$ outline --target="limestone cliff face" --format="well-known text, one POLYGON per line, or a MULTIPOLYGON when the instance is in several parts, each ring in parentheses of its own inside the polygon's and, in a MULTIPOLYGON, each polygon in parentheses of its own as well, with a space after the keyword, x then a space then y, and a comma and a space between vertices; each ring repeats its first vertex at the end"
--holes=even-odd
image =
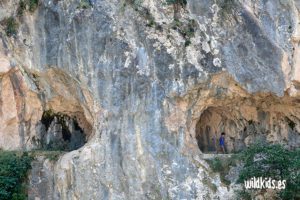
MULTIPOLYGON (((212 175, 208 165, 202 158, 203 152, 210 151, 212 144, 211 139, 224 130, 228 135, 228 151, 240 150, 257 139, 286 144, 289 148, 300 147, 300 27, 299 14, 300 4, 298 0, 250 0, 228 1, 187 0, 187 5, 176 9, 162 0, 41 0, 35 12, 25 11, 22 16, 17 16, 18 0, 6 0, 0 2, 0 64, 0 149, 36 149, 47 138, 56 134, 55 124, 61 115, 67 116, 74 121, 86 136, 85 146, 65 154, 55 163, 39 158, 31 175, 32 192, 28 198, 54 199, 233 199, 233 188, 225 186, 217 175, 212 175), (19 25, 17 35, 7 37, 5 19, 10 16, 14 17, 19 25), (49 110, 56 115, 44 118, 49 110), (46 174, 36 177, 40 170, 46 174)), ((69 131, 70 137, 74 137, 74 125, 64 122, 61 127, 69 131)), ((63 135, 57 138, 72 140, 63 135)))

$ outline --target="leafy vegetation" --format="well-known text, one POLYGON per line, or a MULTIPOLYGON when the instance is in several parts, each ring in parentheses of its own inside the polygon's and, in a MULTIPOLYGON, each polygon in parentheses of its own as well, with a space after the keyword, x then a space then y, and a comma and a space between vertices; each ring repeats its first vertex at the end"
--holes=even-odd
POLYGON ((51 152, 47 154, 46 153, 46 158, 47 158, 51 161, 57 161, 62 153, 61 151, 53 151, 51 152))
POLYGON ((151 19, 150 17, 147 24, 145 25, 149 27, 154 27, 156 24, 155 20, 153 20, 155 19, 151 17, 151 19))
POLYGON ((215 194, 217 190, 217 187, 211 180, 210 181, 208 177, 204 177, 202 181, 205 185, 207 185, 215 194))
MULTIPOLYGON (((34 12, 38 6, 39 0, 20 0, 19 3, 17 10, 17 16, 19 17, 23 16, 24 12, 27 10, 31 11, 29 12, 34 12)), ((2 23, 4 23, 6 27, 5 29, 7 36, 11 37, 12 36, 16 36, 18 31, 19 25, 16 19, 12 16, 2 21, 2 23)))
POLYGON ((3 24, 5 25, 5 31, 7 35, 7 36, 11 37, 12 36, 16 36, 17 34, 17 30, 18 32, 19 25, 14 17, 10 17, 8 18, 3 20, 2 23, 3 24))
POLYGON ((188 23, 184 23, 177 19, 174 19, 173 23, 172 24, 172 29, 176 30, 184 37, 185 41, 185 45, 186 47, 190 45, 191 43, 191 38, 195 36, 195 32, 196 22, 195 20, 189 20, 188 23))
POLYGON ((211 169, 215 172, 220 172, 224 170, 222 169, 224 169, 221 161, 220 158, 217 157, 211 160, 207 160, 210 165, 211 169))
POLYGON ((34 12, 38 6, 38 4, 39 0, 27 0, 27 3, 29 7, 29 11, 32 12, 34 12))
POLYGON ((300 199, 300 148, 295 151, 290 151, 286 149, 282 146, 277 144, 270 145, 270 144, 257 143, 240 153, 240 156, 239 156, 244 164, 244 166, 239 175, 238 183, 244 183, 245 180, 249 180, 253 177, 269 177, 276 180, 285 180, 287 181, 285 189, 280 191, 278 195, 282 199, 290 200, 293 199, 300 199))
POLYGON ((158 25, 155 21, 155 19, 150 12, 149 8, 143 7, 142 4, 144 0, 124 0, 123 7, 123 14, 125 10, 124 10, 126 5, 129 5, 143 17, 147 21, 146 26, 151 27, 157 27, 158 25))
POLYGON ((245 200, 252 200, 251 194, 247 191, 244 189, 240 189, 242 190, 237 190, 235 191, 236 199, 245 200))
POLYGON ((35 156, 43 156, 51 161, 57 161, 59 157, 63 152, 59 151, 36 151, 22 152, 4 151, 0 149, 0 200, 27 200, 27 187, 26 180, 28 172, 31 168, 31 163, 35 156))
POLYGON ((180 8, 185 7, 187 3, 187 0, 166 0, 166 3, 169 5, 173 5, 174 13, 174 19, 179 19, 179 14, 178 16, 180 9, 180 8))
POLYGON ((57 161, 59 158, 64 152, 65 151, 52 151, 38 150, 34 150, 27 153, 33 157, 39 156, 43 156, 51 161, 57 161))
POLYGON ((190 40, 186 40, 184 45, 185 45, 186 48, 188 46, 192 43, 191 42, 190 40))
POLYGON ((92 5, 90 1, 91 0, 80 0, 80 2, 78 8, 85 9, 91 8, 92 6, 92 5))
POLYGON ((0 151, 0 200, 23 200, 27 199, 26 191, 26 187, 25 180, 26 182, 27 173, 31 166, 32 157, 27 154, 29 153, 20 153, 18 154, 14 152, 0 151))
POLYGON ((126 3, 130 5, 137 11, 138 11, 141 6, 141 5, 143 1, 144 0, 125 0, 124 6, 125 4, 126 6, 126 3))
POLYGON ((225 177, 228 173, 231 167, 236 166, 237 162, 237 157, 235 156, 231 156, 233 157, 228 157, 222 158, 216 157, 212 159, 206 160, 210 166, 214 173, 215 172, 220 173, 220 177, 222 182, 227 185, 231 184, 230 183, 230 181, 225 177))
POLYGON ((19 2, 19 6, 17 12, 18 16, 22 16, 27 9, 31 12, 33 13, 37 8, 38 6, 39 0, 20 0, 19 2))
POLYGON ((175 5, 173 4, 179 5, 183 7, 186 6, 187 2, 187 0, 166 0, 166 3, 168 4, 172 4, 175 5))
POLYGON ((18 16, 22 16, 23 15, 25 10, 26 10, 26 4, 24 0, 20 0, 19 2, 19 6, 17 10, 17 14, 18 16))
POLYGON ((141 5, 143 1, 144 0, 125 0, 124 6, 126 6, 126 3, 132 6, 132 7, 135 11, 139 12, 140 16, 142 16, 146 21, 146 26, 149 27, 156 28, 154 29, 158 30, 162 31, 162 26, 158 24, 155 20, 155 19, 152 15, 149 9, 142 6, 141 5))
MULTIPOLYGON (((293 151, 291 151, 278 144, 268 144, 259 142, 252 145, 248 148, 228 158, 216 157, 207 161, 213 172, 218 172, 223 183, 227 184, 231 183, 225 177, 228 173, 231 167, 236 166, 237 162, 242 163, 242 167, 239 173, 237 181, 238 184, 244 184, 244 181, 249 180, 254 177, 270 178, 274 180, 286 180, 286 189, 276 191, 279 199, 287 200, 300 199, 300 149, 293 151)), ((251 195, 253 191, 244 189, 235 191, 237 199, 249 200, 252 199, 251 195)))

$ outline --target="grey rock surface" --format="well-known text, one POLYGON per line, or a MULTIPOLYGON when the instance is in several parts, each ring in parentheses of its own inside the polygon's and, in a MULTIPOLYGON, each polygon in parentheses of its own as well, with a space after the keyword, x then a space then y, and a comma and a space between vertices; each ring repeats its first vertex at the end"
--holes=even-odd
MULTIPOLYGON (((210 107, 219 107, 235 125, 227 126, 233 136, 238 136, 246 121, 260 122, 259 115, 260 110, 270 113, 262 126, 270 131, 266 137, 268 141, 278 142, 299 147, 300 92, 299 2, 291 0, 240 0, 229 6, 223 1, 187 0, 186 8, 179 8, 178 21, 174 20, 173 6, 165 4, 163 0, 92 0, 89 6, 83 8, 80 0, 40 0, 38 7, 33 13, 26 11, 22 17, 17 17, 17 1, 7 0, 0 3, 0 20, 13 15, 20 25, 16 36, 8 37, 5 33, 5 24, 0 26, 0 103, 0 149, 35 149, 33 138, 38 136, 43 112, 48 109, 76 118, 87 137, 87 142, 82 148, 65 154, 54 164, 42 185, 31 184, 35 191, 29 198, 52 199, 221 199, 233 199, 233 189, 223 184, 218 175, 211 175, 209 166, 202 158, 202 154, 197 144, 197 124, 203 112, 210 107), (291 131, 285 121, 272 129, 272 123, 288 117, 295 123, 291 131), (216 190, 210 188, 212 184, 216 186, 216 190), (272 116, 278 117, 272 121, 272 116)), ((31 181, 39 179, 40 164, 47 161, 41 160, 33 165, 31 181)))

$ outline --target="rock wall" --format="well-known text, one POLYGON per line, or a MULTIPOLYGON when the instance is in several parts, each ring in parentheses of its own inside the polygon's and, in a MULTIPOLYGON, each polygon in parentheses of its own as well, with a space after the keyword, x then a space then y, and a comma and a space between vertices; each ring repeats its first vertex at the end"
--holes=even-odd
MULTIPOLYGON (((0 61, 0 149, 35 149, 34 140, 38 133, 37 128, 44 112, 50 110, 75 118, 87 137, 87 143, 80 149, 64 154, 54 165, 44 187, 35 187, 35 193, 30 196, 45 199, 233 199, 233 189, 223 184, 217 175, 212 175, 208 165, 203 159, 197 142, 197 124, 205 110, 216 107, 228 115, 234 125, 227 127, 233 138, 239 133, 250 119, 255 123, 263 123, 268 141, 299 147, 299 107, 300 89, 299 41, 300 37, 299 14, 299 2, 295 0, 208 1, 204 0, 187 0, 187 5, 177 7, 175 15, 173 6, 165 4, 164 0, 63 0, 40 0, 37 8, 34 12, 25 11, 22 16, 18 16, 18 0, 7 0, 0 3, 0 61), (4 19, 12 15, 19 25, 17 34, 11 37, 6 36, 4 19), (295 124, 292 133, 285 122, 276 124, 287 116, 295 124), (260 118, 260 111, 266 112, 266 120, 260 118)), ((245 137, 254 139, 255 135, 247 132, 245 137)), ((32 181, 38 178, 33 168, 32 181)), ((47 161, 40 159, 38 166, 47 161)))

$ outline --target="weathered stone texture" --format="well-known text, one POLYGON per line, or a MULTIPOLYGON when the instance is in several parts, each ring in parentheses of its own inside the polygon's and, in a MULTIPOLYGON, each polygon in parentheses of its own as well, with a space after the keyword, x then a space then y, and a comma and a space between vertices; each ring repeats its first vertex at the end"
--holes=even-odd
MULTIPOLYGON (((75 118, 87 137, 87 142, 82 148, 65 154, 51 167, 41 158, 34 166, 30 181, 39 180, 37 170, 47 167, 50 176, 40 185, 32 184, 34 191, 29 198, 53 199, 232 199, 233 191, 231 186, 227 188, 217 175, 212 174, 197 145, 197 122, 208 107, 220 107, 222 112, 231 115, 232 125, 224 129, 236 138, 248 121, 261 122, 260 111, 267 113, 262 125, 255 124, 254 132, 263 129, 271 130, 266 135, 268 141, 299 147, 300 51, 299 0, 240 0, 229 6, 223 4, 232 1, 187 0, 186 8, 179 8, 178 21, 174 20, 173 6, 164 4, 164 0, 90 0, 90 5, 83 9, 79 0, 41 0, 37 9, 32 13, 26 11, 22 17, 17 17, 18 2, 13 0, 0 1, 0 21, 9 16, 14 16, 20 25, 16 37, 6 37, 4 23, 0 27, 0 149, 37 149, 33 139, 39 134, 41 119, 44 111, 49 110, 75 118), (296 124, 292 131, 285 122, 277 122, 288 117, 296 124), (278 123, 274 129, 269 125, 278 123), (210 185, 216 185, 215 191, 210 185)), ((248 139, 244 143, 249 145, 255 136, 246 131, 248 139)))

